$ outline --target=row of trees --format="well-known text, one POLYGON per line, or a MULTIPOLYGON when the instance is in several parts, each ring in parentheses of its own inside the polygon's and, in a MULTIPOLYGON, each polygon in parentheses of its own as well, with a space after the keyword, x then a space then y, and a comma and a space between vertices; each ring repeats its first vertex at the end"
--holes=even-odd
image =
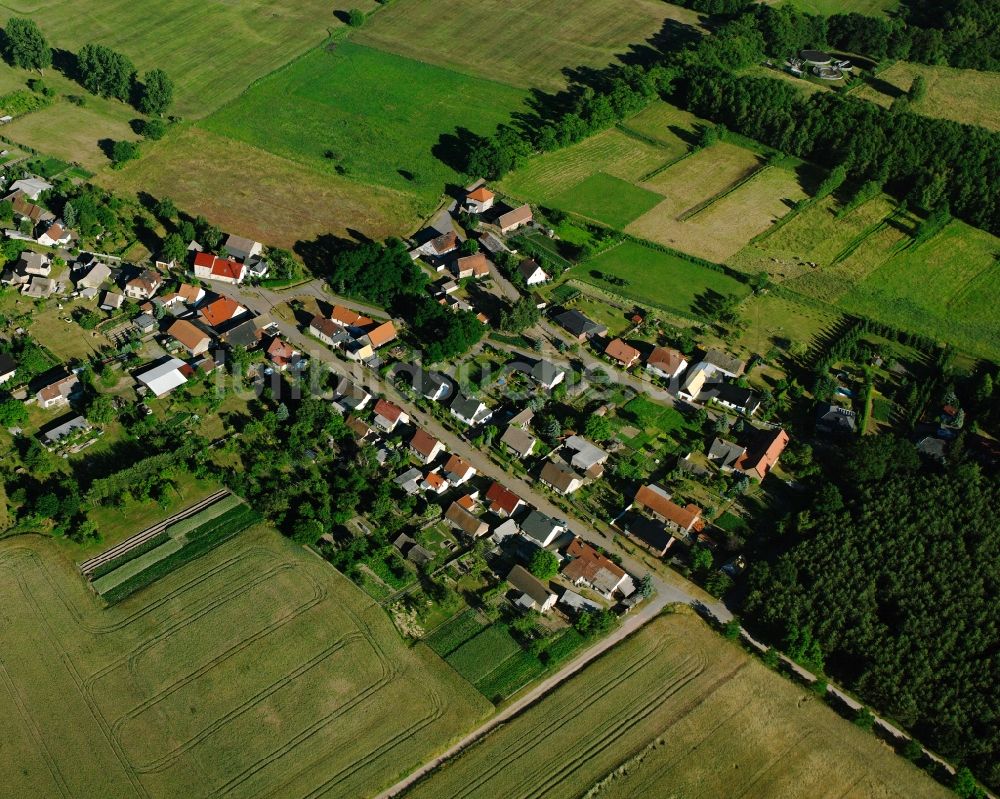
MULTIPOLYGON (((76 57, 75 78, 92 94, 132 103, 143 113, 157 117, 166 112, 173 100, 173 82, 162 69, 149 70, 139 79, 135 66, 128 57, 103 45, 87 44, 82 47, 76 57)), ((51 67, 53 62, 52 50, 44 35, 34 20, 23 18, 10 18, 4 30, 0 47, 7 62, 19 68, 41 70, 51 67)))

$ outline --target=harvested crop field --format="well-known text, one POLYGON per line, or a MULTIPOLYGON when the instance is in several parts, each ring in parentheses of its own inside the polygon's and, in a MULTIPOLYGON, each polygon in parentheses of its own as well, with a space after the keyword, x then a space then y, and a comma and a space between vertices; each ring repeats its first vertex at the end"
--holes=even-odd
POLYGON ((564 68, 603 67, 631 50, 631 45, 642 45, 659 36, 675 36, 685 29, 692 31, 699 27, 697 12, 654 0, 633 0, 624 4, 606 0, 581 0, 568 5, 557 0, 482 0, 476 3, 455 3, 444 0, 398 0, 374 16, 370 23, 353 37, 356 41, 413 58, 525 88, 557 89, 565 85, 564 68))
POLYGON ((495 730, 412 788, 406 795, 427 799, 513 796, 578 797, 665 797, 684 799, 746 796, 815 799, 819 797, 946 797, 951 794, 913 766, 821 704, 816 698, 775 674, 707 629, 700 621, 685 613, 658 618, 535 704, 495 730))
POLYGON ((325 233, 344 235, 349 227, 376 239, 408 230, 417 218, 414 197, 395 190, 363 184, 342 176, 321 174, 310 167, 257 148, 191 126, 148 149, 141 159, 120 170, 101 172, 95 180, 108 188, 134 193, 146 192, 158 198, 168 197, 189 214, 202 214, 225 230, 232 230, 275 246, 290 246, 299 240, 308 240, 325 233))
POLYGON ((18 657, 3 658, 0 731, 7 746, 0 774, 10 796, 116 797, 368 795, 399 778, 491 711, 488 703, 463 681, 438 665, 426 647, 406 648, 382 611, 335 570, 266 528, 241 533, 239 546, 228 543, 105 611, 55 544, 41 540, 6 542, 0 549, 0 598, 10 618, 0 631, 0 647, 18 657))
POLYGON ((921 114, 981 126, 993 131, 1000 131, 1000 104, 996 101, 1000 94, 1000 76, 995 72, 898 62, 878 74, 873 84, 862 86, 855 95, 888 107, 896 97, 906 94, 917 75, 922 75, 926 83, 926 96, 910 106, 912 110, 921 114))

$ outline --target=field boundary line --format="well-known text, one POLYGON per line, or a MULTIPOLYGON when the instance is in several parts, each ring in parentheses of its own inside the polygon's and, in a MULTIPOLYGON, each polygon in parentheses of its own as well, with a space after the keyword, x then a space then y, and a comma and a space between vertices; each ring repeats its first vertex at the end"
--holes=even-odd
POLYGON ((667 148, 669 145, 665 142, 656 138, 640 132, 629 126, 623 122, 619 122, 614 127, 626 136, 658 148, 667 148))
POLYGON ((701 151, 704 148, 692 147, 687 151, 646 173, 638 178, 636 182, 640 184, 648 181, 662 173, 677 164, 701 151))
POLYGON ((759 175, 771 168, 768 164, 754 166, 741 177, 721 191, 681 213, 676 217, 677 221, 683 222, 688 221, 739 189, 746 185, 759 175))

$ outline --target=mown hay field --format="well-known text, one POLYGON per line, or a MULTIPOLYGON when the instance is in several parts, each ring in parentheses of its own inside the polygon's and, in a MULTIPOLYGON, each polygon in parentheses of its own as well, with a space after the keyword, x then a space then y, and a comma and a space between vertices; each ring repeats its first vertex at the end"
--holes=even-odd
POLYGON ((490 712, 490 705, 424 647, 406 648, 382 610, 337 572, 270 530, 257 527, 182 568, 112 608, 103 609, 55 543, 38 540, 5 542, 0 550, 0 598, 10 618, 0 631, 0 645, 8 655, 0 669, 0 731, 8 745, 0 774, 10 796, 116 797, 370 795, 398 779, 490 712))
POLYGON ((898 62, 877 75, 875 82, 861 87, 855 95, 888 107, 896 97, 906 94, 917 74, 924 77, 927 89, 925 97, 911 106, 912 111, 922 114, 981 126, 993 131, 1000 131, 1000 78, 996 72, 898 62))
POLYGON ((580 67, 600 68, 639 46, 699 30, 698 13, 656 0, 633 0, 624 4, 608 0, 581 0, 568 5, 557 0, 482 0, 476 3, 456 3, 445 0, 396 0, 353 37, 356 41, 412 58, 523 88, 558 89, 565 85, 564 70, 580 67))
POLYGON ((334 174, 324 174, 304 164, 195 127, 189 127, 162 141, 147 146, 143 157, 120 170, 99 172, 95 182, 115 190, 170 198, 182 209, 194 215, 201 214, 223 228, 273 245, 289 247, 299 240, 309 240, 323 234, 345 235, 349 227, 376 239, 410 230, 418 218, 415 197, 400 191, 368 185, 334 174))
POLYGON ((569 272, 569 276, 594 285, 599 288, 638 302, 689 317, 701 317, 699 307, 705 300, 730 295, 742 297, 750 293, 747 285, 722 272, 711 269, 678 256, 630 241, 626 241, 583 263, 569 272), (627 282, 624 286, 609 284, 602 276, 621 278, 627 282))
POLYGON ((599 171, 586 178, 575 186, 553 197, 553 204, 564 210, 570 211, 595 221, 603 223, 617 229, 621 229, 656 206, 662 199, 661 195, 599 171))
POLYGON ((257 83, 237 101, 200 123, 204 129, 304 164, 321 174, 336 175, 338 168, 356 181, 390 188, 416 196, 430 212, 447 182, 457 182, 461 177, 438 157, 455 148, 466 130, 485 135, 522 106, 524 91, 356 44, 344 42, 331 49, 319 48, 257 83))
POLYGON ((659 796, 685 799, 745 796, 815 799, 819 797, 945 797, 950 794, 919 770, 821 704, 818 699, 770 671, 685 612, 657 619, 510 721, 497 728, 409 790, 407 796, 423 799, 513 796, 578 797, 618 797, 659 796))
MULTIPOLYGON (((75 52, 86 43, 103 44, 130 56, 140 73, 152 68, 164 68, 176 84, 174 112, 186 118, 201 118, 240 94, 249 84, 323 41, 331 30, 344 26, 334 12, 338 6, 321 0, 299 0, 293 4, 276 0, 237 0, 207 4, 198 0, 158 0, 155 4, 128 0, 89 0, 84 4, 60 0, 12 0, 3 5, 7 16, 28 16, 34 18, 53 46, 75 52)), ((375 5, 370 0, 354 4, 366 10, 375 5)))

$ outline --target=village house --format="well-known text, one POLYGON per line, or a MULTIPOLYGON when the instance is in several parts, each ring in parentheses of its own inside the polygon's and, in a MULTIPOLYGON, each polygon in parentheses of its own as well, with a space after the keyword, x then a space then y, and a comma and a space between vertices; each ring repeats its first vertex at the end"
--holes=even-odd
POLYGON ((646 363, 646 370, 660 378, 670 381, 678 378, 688 366, 688 362, 680 352, 674 349, 666 347, 656 347, 649 356, 646 363))
POLYGON ((705 355, 701 362, 711 366, 715 372, 720 373, 730 378, 735 379, 742 375, 745 370, 746 362, 715 348, 706 351, 705 355))
POLYGON ((56 378, 40 388, 36 395, 37 402, 40 408, 47 409, 67 406, 70 401, 83 387, 75 373, 63 373, 56 378))
POLYGON ((0 353, 0 385, 4 384, 15 376, 17 369, 17 364, 10 356, 5 353, 0 353))
POLYGON ((320 315, 315 315, 311 320, 308 328, 308 332, 322 342, 332 347, 338 347, 350 340, 349 335, 342 328, 333 321, 320 315))
POLYGON ((520 565, 515 565, 505 578, 519 596, 514 604, 525 610, 532 610, 542 613, 549 611, 556 603, 557 597, 545 584, 520 565))
POLYGON ((483 253, 474 253, 474 254, 461 257, 457 259, 452 266, 452 271, 457 279, 472 278, 478 279, 490 276, 490 262, 483 253))
POLYGON ((227 238, 224 244, 225 249, 230 256, 245 263, 251 259, 261 256, 263 252, 263 247, 262 243, 243 237, 230 234, 227 238))
POLYGON ((164 396, 185 383, 193 370, 181 360, 176 358, 168 358, 136 375, 136 380, 157 397, 164 396))
POLYGON ((613 360, 618 362, 624 369, 631 369, 640 358, 640 352, 636 349, 626 343, 620 338, 616 338, 609 342, 604 351, 604 354, 613 360))
POLYGON ((28 219, 35 226, 42 224, 51 222, 55 220, 55 215, 46 209, 43 208, 30 202, 24 192, 18 190, 7 195, 4 199, 11 202, 14 213, 19 217, 28 219))
POLYGON ((533 509, 519 525, 522 535, 539 546, 548 547, 562 534, 568 529, 565 520, 559 520, 533 509))
POLYGON ((409 443, 410 450, 417 459, 422 463, 426 465, 434 461, 445 448, 442 442, 421 428, 417 429, 409 443))
POLYGON ((41 194, 52 189, 53 185, 42 178, 36 177, 29 177, 17 180, 12 183, 9 188, 9 194, 5 199, 10 200, 11 195, 18 193, 33 201, 37 200, 41 194))
POLYGON ((365 443, 375 435, 375 431, 363 420, 351 414, 345 422, 346 426, 350 429, 359 443, 365 443))
POLYGON ((132 320, 133 327, 139 332, 140 336, 146 336, 158 331, 158 323, 155 317, 148 313, 143 312, 132 320))
POLYGON ((361 330, 367 327, 373 323, 372 319, 342 305, 335 305, 331 311, 330 320, 340 327, 346 328, 353 327, 361 330))
POLYGON ((265 352, 268 359, 278 371, 284 371, 290 366, 297 362, 301 353, 281 338, 276 336, 272 339, 265 352))
POLYGON ((148 300, 152 298, 163 284, 163 277, 158 273, 149 269, 143 269, 139 275, 126 282, 124 289, 124 295, 132 299, 143 300, 148 300))
POLYGON ((497 223, 501 233, 505 235, 529 224, 533 221, 533 215, 529 204, 525 204, 499 216, 497 223))
POLYGON ((487 422, 492 416, 493 411, 480 401, 460 392, 457 393, 450 406, 450 414, 469 426, 474 426, 487 422))
POLYGON ((457 250, 460 243, 457 233, 453 230, 443 232, 435 231, 437 235, 415 248, 411 253, 411 257, 416 258, 423 254, 436 261, 457 250))
POLYGON ((473 538, 484 536, 489 532, 488 524, 465 508, 456 500, 451 503, 445 514, 445 518, 451 525, 473 538))
POLYGON ((201 355, 209 349, 211 338, 206 332, 188 320, 182 319, 176 319, 167 330, 167 334, 183 346, 191 356, 201 355))
POLYGON ((15 270, 25 275, 45 277, 50 277, 52 270, 52 262, 48 255, 32 251, 25 251, 21 253, 18 261, 15 266, 15 270))
POLYGON ((609 457, 609 453, 579 435, 574 435, 567 438, 564 443, 564 448, 569 452, 569 462, 572 467, 585 473, 588 477, 596 479, 602 476, 604 470, 603 466, 609 457))
POLYGON ((223 326, 219 337, 221 341, 230 347, 242 347, 248 349, 255 349, 265 336, 261 326, 265 323, 263 319, 252 315, 248 318, 242 318, 246 315, 242 315, 223 326))
POLYGON ((56 446, 65 439, 76 434, 86 432, 92 429, 92 425, 82 416, 77 415, 45 431, 43 435, 47 447, 52 448, 56 446))
POLYGON ((109 267, 102 263, 98 262, 93 265, 84 275, 77 280, 76 285, 77 289, 98 289, 111 278, 111 271, 109 267))
POLYGON ((678 393, 679 398, 689 401, 695 401, 704 389, 707 383, 714 374, 714 368, 709 364, 701 362, 690 369, 678 393))
POLYGON ((367 342, 373 349, 377 349, 393 341, 397 338, 397 333, 394 325, 392 321, 387 321, 375 326, 366 333, 367 342))
POLYGON ((72 241, 73 235, 63 224, 58 221, 53 221, 36 239, 37 243, 44 246, 52 247, 68 245, 72 241))
POLYGON ((421 483, 422 490, 433 493, 437 495, 441 495, 450 488, 450 484, 440 473, 439 468, 435 468, 427 473, 421 483))
POLYGON ((570 544, 564 554, 571 559, 562 569, 563 576, 577 586, 590 588, 610 601, 616 592, 629 597, 635 590, 634 584, 627 572, 588 543, 576 536, 570 544))
POLYGON ((529 258, 521 261, 518 266, 518 271, 527 286, 530 287, 544 284, 550 280, 549 276, 535 260, 529 258))
POLYGON ((469 462, 454 453, 445 464, 443 474, 452 486, 458 486, 470 480, 476 473, 476 469, 469 462))
POLYGON ((481 214, 489 210, 493 207, 495 200, 495 194, 484 186, 479 186, 468 193, 462 206, 466 212, 472 214, 481 214))
POLYGON ((546 390, 551 390, 565 378, 566 372, 551 362, 544 360, 539 360, 532 366, 530 374, 533 380, 546 390))
POLYGON ((570 589, 565 589, 559 598, 558 603, 565 611, 575 616, 585 612, 596 612, 604 609, 601 604, 585 598, 570 589))
POLYGON ((486 493, 485 498, 489 510, 502 518, 511 517, 525 502, 513 492, 498 482, 494 481, 486 493))
POLYGON ((693 533, 700 533, 704 528, 704 521, 701 517, 702 509, 692 503, 684 507, 673 502, 668 492, 658 486, 652 485, 640 486, 635 496, 633 505, 645 510, 650 516, 663 524, 664 530, 670 534, 665 541, 644 539, 644 542, 661 556, 666 552, 672 542, 669 537, 682 539, 693 533))
POLYGON ((710 399, 726 408, 751 417, 760 408, 760 398, 750 389, 727 383, 719 383, 711 385, 710 399))
POLYGON ((334 391, 335 396, 334 402, 344 413, 363 409, 372 398, 371 394, 347 377, 342 377, 337 384, 334 391))
POLYGON ((422 474, 420 470, 414 467, 407 470, 401 474, 394 478, 394 482, 409 495, 416 495, 419 491, 422 478, 422 474))
POLYGON ((375 416, 374 421, 377 426, 387 432, 392 432, 398 424, 409 424, 409 415, 398 406, 384 399, 379 399, 374 408, 374 412, 375 416))
POLYGON ((781 428, 773 431, 762 431, 755 446, 749 450, 736 466, 738 470, 757 480, 763 480, 777 463, 781 454, 789 443, 789 435, 781 428))
POLYGON ((231 258, 221 258, 213 254, 202 252, 197 252, 194 259, 194 274, 198 278, 233 284, 243 283, 247 273, 247 266, 231 258))
POLYGON ((852 410, 836 405, 828 403, 822 403, 816 408, 816 431, 829 436, 852 435, 856 433, 857 429, 856 413, 852 410))
POLYGON ((247 313, 247 309, 231 298, 222 296, 205 306, 200 310, 199 314, 204 323, 213 328, 218 329, 247 313))
POLYGON ((567 310, 555 317, 555 321, 568 331, 581 342, 593 337, 604 337, 607 333, 607 328, 594 322, 577 310, 567 310))
POLYGON ((33 298, 44 298, 49 296, 56 292, 59 286, 53 279, 41 277, 32 276, 26 284, 22 286, 21 291, 22 295, 33 298))
POLYGON ((510 452, 520 459, 525 459, 531 455, 537 443, 537 438, 526 430, 512 423, 507 428, 499 440, 507 449, 510 452))
POLYGON ((569 467, 552 461, 547 461, 541 471, 539 480, 561 495, 568 495, 579 489, 582 485, 582 477, 569 467))
POLYGON ((712 442, 707 453, 707 459, 725 473, 733 471, 746 453, 746 448, 735 443, 717 437, 712 442))

